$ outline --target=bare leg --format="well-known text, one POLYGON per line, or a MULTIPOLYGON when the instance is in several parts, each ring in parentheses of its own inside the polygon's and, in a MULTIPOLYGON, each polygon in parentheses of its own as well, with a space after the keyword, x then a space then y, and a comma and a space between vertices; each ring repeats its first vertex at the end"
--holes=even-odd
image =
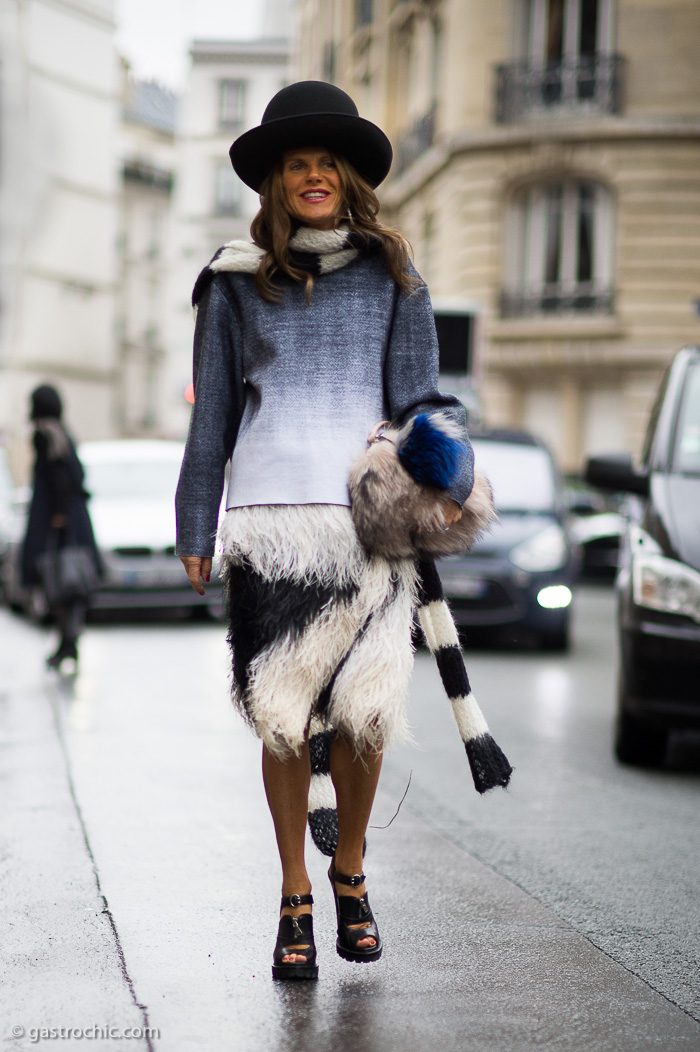
MULTIPOLYGON (((263 745, 263 779, 268 803, 273 819, 282 868, 282 895, 307 894, 312 890, 305 864, 305 842, 310 776, 309 743, 305 743, 299 757, 292 755, 283 761, 277 760, 263 745)), ((284 907, 281 914, 296 916, 311 912, 311 906, 284 907)), ((303 953, 285 955, 283 963, 302 963, 307 960, 303 953)), ((302 950, 308 946, 297 945, 292 948, 302 950)))
MULTIPOLYGON (((333 741, 331 752, 331 775, 336 792, 339 830, 338 844, 335 855, 335 864, 338 872, 349 875, 362 873, 363 863, 362 849, 381 769, 382 753, 372 752, 357 753, 352 745, 339 734, 333 741)), ((338 894, 360 896, 365 894, 365 882, 356 888, 336 884, 338 894)), ((375 946, 375 938, 369 937, 358 942, 359 948, 375 946)), ((351 926, 359 928, 367 925, 359 924, 351 926)))

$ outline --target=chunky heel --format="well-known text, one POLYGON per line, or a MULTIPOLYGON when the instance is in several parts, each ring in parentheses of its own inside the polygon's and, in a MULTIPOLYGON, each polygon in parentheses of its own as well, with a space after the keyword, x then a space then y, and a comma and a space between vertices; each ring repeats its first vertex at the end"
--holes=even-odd
POLYGON ((339 896, 335 886, 335 882, 353 887, 359 887, 365 880, 364 874, 347 875, 338 873, 333 859, 328 875, 333 892, 336 911, 338 935, 336 945, 337 954, 347 961, 369 962, 378 960, 382 954, 382 943, 366 892, 363 896, 339 896), (362 939, 370 937, 375 940, 375 946, 361 947, 357 945, 362 939), (355 924, 365 924, 365 927, 353 928, 355 924))
MULTIPOLYGON (((316 980, 318 976, 318 967, 316 963, 316 950, 313 931, 313 918, 311 914, 303 914, 297 917, 286 915, 280 917, 277 939, 273 957, 272 974, 273 979, 295 979, 316 980), (304 962, 284 962, 283 958, 290 954, 304 955, 304 962), (290 944, 300 948, 294 949, 290 948, 290 944)), ((282 897, 281 908, 313 904, 313 898, 311 894, 282 897)))

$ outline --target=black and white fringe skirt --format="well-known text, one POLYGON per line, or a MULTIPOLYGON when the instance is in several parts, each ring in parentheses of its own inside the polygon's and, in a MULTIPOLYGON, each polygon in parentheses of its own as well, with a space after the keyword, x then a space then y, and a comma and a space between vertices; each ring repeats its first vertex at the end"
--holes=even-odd
POLYGON ((224 554, 224 574, 229 597, 229 640, 232 652, 234 703, 269 749, 281 758, 299 750, 308 734, 310 722, 343 734, 359 749, 381 749, 395 741, 409 738, 404 704, 413 663, 412 628, 417 589, 417 570, 414 560, 391 561, 367 555, 357 538, 349 508, 333 505, 269 505, 228 510, 218 538, 224 554))

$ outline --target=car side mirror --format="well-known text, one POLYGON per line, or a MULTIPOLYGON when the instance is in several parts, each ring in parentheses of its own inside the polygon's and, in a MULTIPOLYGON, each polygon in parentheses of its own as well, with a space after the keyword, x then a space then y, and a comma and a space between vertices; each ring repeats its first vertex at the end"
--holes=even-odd
POLYGON ((628 492, 640 495, 645 497, 649 495, 649 480, 647 472, 640 472, 635 469, 632 457, 628 454, 608 454, 588 458, 584 474, 585 480, 590 484, 606 490, 628 492))

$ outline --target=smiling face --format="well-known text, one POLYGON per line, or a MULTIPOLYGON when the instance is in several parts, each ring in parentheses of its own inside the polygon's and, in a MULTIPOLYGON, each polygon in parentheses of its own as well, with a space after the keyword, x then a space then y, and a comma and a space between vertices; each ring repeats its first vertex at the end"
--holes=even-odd
POLYGON ((333 229, 342 213, 343 199, 341 181, 334 159, 328 151, 320 148, 304 148, 285 152, 283 156, 282 181, 287 207, 291 215, 305 225, 319 229, 333 229))

